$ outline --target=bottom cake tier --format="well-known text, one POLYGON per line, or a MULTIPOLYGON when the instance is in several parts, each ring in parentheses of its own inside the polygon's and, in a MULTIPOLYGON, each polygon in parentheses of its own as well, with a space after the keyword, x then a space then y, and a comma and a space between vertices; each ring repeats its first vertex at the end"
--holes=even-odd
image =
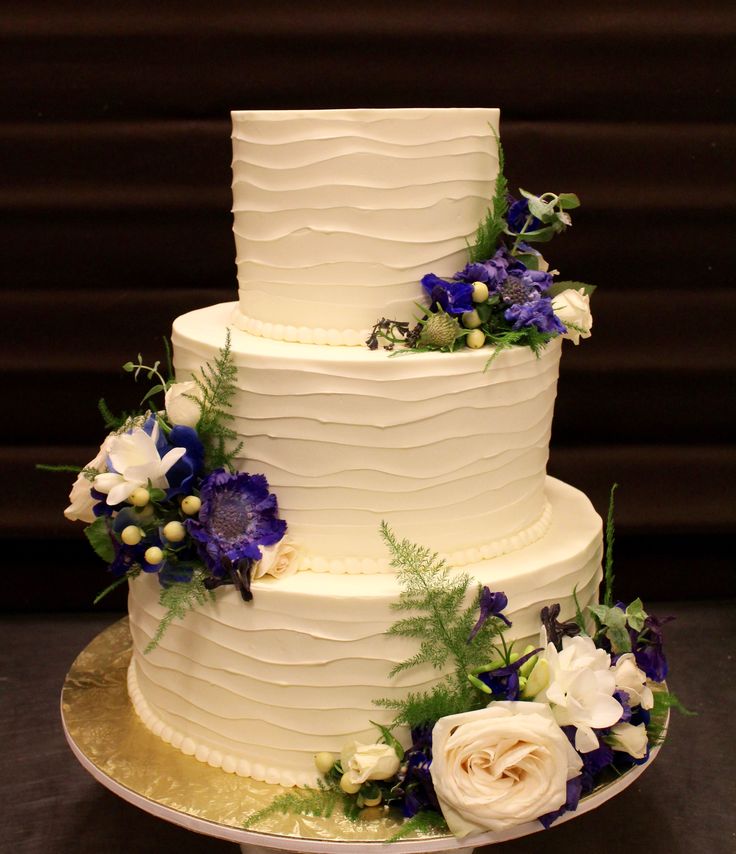
MULTIPOLYGON (((394 575, 325 575, 306 571, 282 579, 262 578, 253 583, 254 601, 245 604, 234 588, 218 588, 214 600, 171 625, 154 651, 144 653, 165 611, 159 604, 158 578, 143 574, 130 583, 129 608, 133 653, 128 676, 128 689, 137 714, 154 733, 184 753, 229 772, 287 786, 314 784, 317 778, 312 755, 320 751, 339 752, 347 741, 375 742, 378 732, 370 722, 390 723, 391 712, 374 706, 375 699, 401 697, 430 687, 440 674, 428 667, 413 669, 389 679, 392 666, 417 652, 410 640, 384 634, 399 616, 392 607, 401 590, 394 575)), ((574 591, 582 608, 596 598, 601 573, 602 523, 585 494, 550 477, 545 489, 552 508, 552 523, 546 535, 523 550, 467 566, 462 570, 481 583, 506 594, 512 628, 506 636, 524 643, 538 638, 540 607, 559 601, 562 620, 575 616, 574 591)))

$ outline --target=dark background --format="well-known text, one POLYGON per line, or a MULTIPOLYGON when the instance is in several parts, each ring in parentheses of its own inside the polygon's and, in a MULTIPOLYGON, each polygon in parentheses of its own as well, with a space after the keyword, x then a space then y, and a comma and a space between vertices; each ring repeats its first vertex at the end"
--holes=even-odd
MULTIPOLYGON (((733 632, 734 559, 736 456, 733 444, 736 245, 734 117, 736 6, 733 2, 680 3, 669 0, 630 3, 352 2, 4 2, 0 10, 0 268, 2 295, 0 456, 3 652, 0 726, 7 736, 0 795, 9 810, 0 824, 0 849, 14 852, 235 850, 158 823, 110 796, 77 767, 61 738, 55 705, 61 680, 75 652, 125 604, 122 593, 81 617, 108 578, 83 539, 82 526, 61 516, 73 476, 37 473, 35 462, 87 463, 105 435, 95 404, 101 394, 117 409, 136 405, 142 392, 118 368, 139 352, 156 359, 175 315, 237 296, 230 209, 230 109, 500 105, 510 184, 535 191, 575 191, 583 201, 572 230, 555 240, 546 254, 566 278, 596 283, 594 336, 577 347, 565 344, 549 471, 584 490, 604 514, 610 483, 617 480, 617 571, 620 596, 673 601, 672 650, 681 672, 678 691, 703 717, 681 720, 649 779, 614 807, 503 851, 568 850, 630 832, 646 851, 729 852, 734 841, 732 768, 733 632)), ((596 852, 621 851, 618 843, 596 843, 596 852)))

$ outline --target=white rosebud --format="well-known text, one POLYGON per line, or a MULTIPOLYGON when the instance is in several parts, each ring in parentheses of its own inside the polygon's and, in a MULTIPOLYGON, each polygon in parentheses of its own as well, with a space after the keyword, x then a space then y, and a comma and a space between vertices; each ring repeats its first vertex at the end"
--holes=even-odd
POLYGON ((593 324, 593 320, 590 308, 590 300, 583 288, 577 290, 568 288, 554 297, 552 304, 554 312, 560 321, 568 327, 567 332, 562 336, 572 341, 575 345, 579 344, 580 338, 590 338, 593 324), (577 329, 572 328, 569 324, 573 324, 577 329))
POLYGON ((353 785, 359 786, 368 780, 387 780, 398 772, 400 765, 399 759, 393 747, 389 745, 379 743, 366 745, 356 742, 350 742, 344 746, 341 755, 341 762, 344 773, 343 780, 347 780, 353 785))
POLYGON ((654 702, 653 691, 648 687, 646 674, 636 665, 634 653, 626 653, 619 657, 614 668, 614 674, 616 682, 616 689, 624 691, 628 696, 629 705, 633 707, 640 706, 645 710, 652 709, 654 702))
POLYGON ((642 723, 638 725, 633 725, 629 723, 619 723, 611 729, 610 734, 604 737, 604 741, 615 750, 622 751, 637 759, 641 759, 646 756, 648 741, 645 725, 642 723))
POLYGON ((172 425, 188 426, 194 428, 198 423, 201 413, 199 402, 198 387, 194 381, 175 383, 165 392, 165 406, 168 419, 172 425))
POLYGON ((301 554, 288 537, 284 538, 274 545, 260 547, 262 555, 261 559, 253 564, 252 571, 252 579, 258 579, 267 574, 277 578, 283 578, 298 571, 301 561, 301 554))

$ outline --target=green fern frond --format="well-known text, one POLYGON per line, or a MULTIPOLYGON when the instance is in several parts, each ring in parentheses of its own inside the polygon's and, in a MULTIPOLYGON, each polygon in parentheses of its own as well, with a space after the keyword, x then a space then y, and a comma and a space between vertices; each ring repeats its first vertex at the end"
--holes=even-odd
POLYGON ((404 838, 414 833, 426 834, 431 833, 445 833, 450 831, 444 818, 440 813, 430 810, 422 810, 410 819, 404 821, 400 829, 389 838, 388 842, 393 842, 404 838))
POLYGON ((493 199, 484 219, 477 228, 475 243, 469 250, 469 258, 471 262, 483 261, 492 257, 496 249, 499 238, 504 231, 506 224, 505 218, 508 211, 508 184, 504 173, 505 163, 504 151, 499 136, 494 132, 498 156, 498 171, 495 182, 493 199))
POLYGON ((205 466, 210 470, 221 468, 233 469, 233 462, 242 449, 243 443, 233 446, 238 436, 229 424, 235 420, 229 410, 236 392, 237 369, 232 358, 230 330, 228 328, 225 344, 218 353, 213 362, 204 364, 201 369, 201 376, 194 375, 193 379, 197 385, 199 393, 193 396, 200 406, 200 416, 197 426, 197 431, 205 446, 205 466))
MULTIPOLYGON (((331 817, 336 807, 341 803, 345 806, 344 793, 334 784, 327 784, 322 781, 318 781, 318 788, 309 788, 293 790, 276 797, 269 805, 251 815, 243 824, 244 829, 251 828, 266 818, 278 814, 288 814, 320 817, 325 818, 331 817)), ((348 817, 353 817, 354 810, 350 808, 348 817)))
POLYGON ((175 619, 183 619, 190 610, 198 605, 203 605, 214 598, 213 592, 207 589, 204 584, 204 574, 200 571, 195 573, 189 582, 176 582, 167 587, 162 589, 159 598, 159 604, 168 610, 160 621, 154 636, 145 649, 145 654, 149 653, 156 648, 168 628, 175 619))

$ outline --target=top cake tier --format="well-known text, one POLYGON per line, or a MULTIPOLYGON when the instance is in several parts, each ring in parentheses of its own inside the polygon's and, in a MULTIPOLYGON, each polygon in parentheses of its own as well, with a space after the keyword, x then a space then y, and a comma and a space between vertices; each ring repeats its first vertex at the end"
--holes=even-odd
POLYGON ((448 278, 467 262, 467 246, 488 206, 498 168, 497 153, 498 109, 449 109, 258 111, 233 111, 233 210, 240 298, 235 322, 241 329, 264 337, 295 342, 355 346, 363 344, 373 324, 381 317, 410 320, 416 312, 415 302, 421 297, 420 278, 429 271, 448 278))

